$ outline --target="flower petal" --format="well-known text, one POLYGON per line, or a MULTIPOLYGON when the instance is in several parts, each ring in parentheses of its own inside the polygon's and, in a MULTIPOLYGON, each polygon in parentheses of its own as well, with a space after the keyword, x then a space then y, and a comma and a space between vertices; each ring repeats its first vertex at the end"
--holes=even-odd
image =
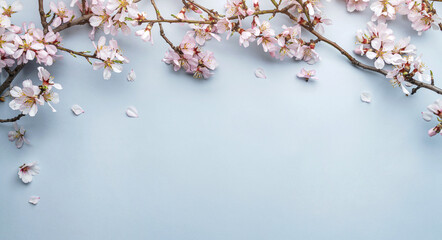
POLYGON ((136 79, 136 75, 133 69, 132 69, 128 75, 127 76, 127 80, 131 82, 132 82, 136 79))
POLYGON ((38 196, 31 196, 29 200, 29 204, 30 203, 34 205, 38 204, 40 200, 40 197, 38 196))
POLYGON ((139 117, 138 112, 136 108, 132 106, 130 106, 126 111, 127 116, 133 118, 137 118, 139 117))
POLYGON ((426 111, 424 112, 422 112, 422 116, 424 120, 428 122, 432 120, 433 114, 433 113, 426 111))
POLYGON ((371 101, 371 94, 372 93, 368 92, 365 91, 361 93, 360 97, 362 102, 370 103, 371 101))
POLYGON ((255 76, 258 78, 266 79, 267 78, 263 69, 261 68, 259 68, 255 70, 255 76))
POLYGON ((76 104, 74 105, 73 105, 71 109, 76 116, 77 114, 77 116, 83 113, 84 113, 84 111, 81 106, 80 106, 76 104))

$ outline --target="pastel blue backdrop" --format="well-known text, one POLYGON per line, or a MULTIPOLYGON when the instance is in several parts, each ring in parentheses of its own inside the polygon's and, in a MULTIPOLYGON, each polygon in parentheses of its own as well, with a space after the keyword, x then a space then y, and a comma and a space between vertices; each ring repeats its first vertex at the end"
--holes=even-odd
MULTIPOLYGON (((405 97, 399 88, 393 88, 383 76, 355 68, 334 49, 326 45, 317 44, 323 60, 312 67, 302 62, 274 60, 253 43, 247 50, 239 46, 237 35, 226 41, 208 43, 205 48, 214 52, 220 66, 210 80, 196 80, 181 72, 176 72, 160 61, 168 47, 159 36, 155 26, 154 46, 135 37, 117 37, 131 61, 122 74, 113 74, 109 81, 102 80, 102 71, 94 71, 85 60, 65 54, 65 58, 48 68, 64 88, 60 93, 61 100, 53 114, 47 106, 40 109, 36 117, 21 120, 31 144, 19 150, 6 138, 12 124, 0 124, 0 240, 78 240, 112 239, 191 240, 282 240, 305 239, 368 240, 412 239, 442 240, 442 179, 441 136, 428 138, 426 131, 436 124, 422 121, 421 112, 439 96, 423 89, 413 97, 405 97), (42 172, 27 186, 17 178, 18 168, 23 162, 38 161, 42 172), (294 77, 302 67, 317 69, 319 80, 307 83, 294 77), (140 119, 130 119, 125 114, 126 108, 132 105, 139 109, 140 119), (87 112, 76 118, 69 109, 74 104, 80 104, 87 112), (372 104, 362 103, 359 98, 362 91, 371 91, 373 98, 372 104), (256 79, 254 71, 258 67, 265 69, 268 79, 256 79), (134 83, 127 82, 125 76, 132 67, 138 76, 134 83), (31 195, 41 196, 41 202, 36 206, 26 203, 31 195)), ((344 0, 326 3, 326 14, 335 24, 326 28, 326 35, 350 51, 354 48, 356 30, 364 28, 371 15, 369 10, 361 14, 346 13, 344 0)), ((442 32, 430 31, 419 36, 411 29, 408 20, 391 24, 398 37, 410 35, 427 65, 434 70, 436 83, 442 86, 442 32)), ((62 33, 65 40, 64 46, 77 50, 93 50, 87 35, 90 29, 84 25, 62 33)), ((16 22, 32 20, 38 24, 37 1, 25 1, 25 9, 15 17, 16 22)), ((179 12, 181 1, 166 0, 157 2, 164 16, 179 12)), ((173 42, 178 43, 187 29, 166 25, 166 31, 173 42)), ((25 69, 15 82, 28 78, 38 81, 35 65, 25 69)), ((207 5, 221 10, 225 1, 205 1, 207 5)), ((14 116, 5 104, 0 104, 2 115, 14 116)), ((286 19, 275 19, 276 22, 289 24, 286 19)), ((151 9, 146 0, 140 6, 151 9)))

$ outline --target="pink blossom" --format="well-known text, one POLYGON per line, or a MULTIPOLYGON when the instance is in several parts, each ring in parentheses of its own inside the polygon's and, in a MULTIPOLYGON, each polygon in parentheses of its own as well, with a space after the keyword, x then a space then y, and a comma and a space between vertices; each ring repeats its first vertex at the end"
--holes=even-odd
POLYGON ((347 0, 347 11, 352 12, 356 10, 357 11, 363 11, 367 7, 370 0, 347 0))
POLYGON ((194 33, 196 42, 200 45, 204 45, 204 44, 206 40, 210 40, 212 37, 219 41, 221 40, 219 36, 211 31, 215 30, 211 27, 213 26, 208 25, 190 24, 190 27, 194 29, 193 31, 189 31, 188 34, 193 35, 194 33))
POLYGON ((152 25, 148 24, 146 27, 146 28, 136 31, 135 34, 136 36, 140 36, 141 39, 146 42, 150 41, 152 45, 153 43, 153 39, 151 33, 152 25))
POLYGON ((39 174, 40 169, 37 163, 38 162, 30 162, 32 163, 27 163, 20 166, 19 169, 18 175, 19 177, 23 182, 24 183, 28 183, 32 181, 34 176, 38 174, 39 174))
POLYGON ((13 125, 15 130, 8 133, 8 138, 11 142, 15 141, 15 144, 18 149, 20 149, 23 145, 25 143, 29 144, 28 140, 25 138, 26 130, 22 127, 19 128, 19 127, 15 121, 13 125))
POLYGON ((307 82, 310 79, 318 80, 318 79, 316 76, 315 78, 316 72, 315 70, 305 70, 303 67, 300 72, 297 75, 298 78, 304 78, 307 82))
POLYGON ((20 110, 24 114, 28 114, 32 117, 36 115, 38 109, 37 105, 44 105, 44 99, 40 94, 40 90, 38 86, 34 86, 31 80, 24 80, 23 83, 23 88, 18 87, 14 86, 10 92, 11 96, 15 98, 9 103, 10 108, 14 110, 20 110))
POLYGON ((103 74, 103 78, 106 80, 110 79, 112 71, 118 73, 122 72, 122 68, 121 64, 130 62, 121 53, 121 51, 118 46, 117 41, 113 39, 109 41, 109 45, 105 45, 106 43, 106 39, 103 35, 99 40, 97 44, 93 43, 95 47, 97 56, 100 60, 93 62, 93 69, 96 70, 102 68, 104 69, 103 74))
POLYGON ((23 5, 22 4, 20 1, 15 1, 10 5, 9 6, 5 0, 1 0, 0 3, 0 14, 9 17, 11 17, 11 15, 23 9, 23 5))
POLYGON ((63 23, 66 23, 70 21, 74 16, 74 14, 72 10, 66 8, 65 3, 61 1, 59 1, 58 4, 53 3, 55 2, 50 2, 50 4, 49 5, 51 10, 55 15, 56 16, 53 21, 52 24, 53 27, 57 27, 63 23))

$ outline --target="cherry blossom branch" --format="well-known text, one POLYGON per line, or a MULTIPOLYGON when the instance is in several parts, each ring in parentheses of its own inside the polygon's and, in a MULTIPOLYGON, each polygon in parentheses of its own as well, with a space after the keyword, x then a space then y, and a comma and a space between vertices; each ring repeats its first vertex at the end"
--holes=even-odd
POLYGON ((48 24, 46 20, 46 14, 44 10, 43 1, 44 0, 38 0, 39 11, 40 19, 43 29, 44 33, 46 34, 48 30, 48 24))
POLYGON ((85 15, 81 15, 83 16, 73 19, 73 20, 66 23, 61 24, 61 25, 54 29, 53 30, 54 33, 56 33, 64 30, 73 26, 79 25, 83 25, 89 23, 89 19, 95 14, 87 14, 85 15))
POLYGON ((101 60, 103 59, 98 58, 96 54, 95 53, 91 55, 92 54, 88 54, 87 55, 88 51, 84 51, 80 52, 69 49, 59 46, 57 46, 57 49, 70 53, 73 57, 80 56, 86 58, 87 61, 92 64, 90 60, 90 58, 101 60))
POLYGON ((15 122, 19 120, 20 119, 26 115, 20 113, 20 114, 15 117, 7 119, 0 119, 0 123, 15 122))
MULTIPOLYGON (((357 67, 385 75, 387 75, 387 71, 370 66, 359 61, 335 42, 334 42, 327 38, 323 36, 318 32, 312 29, 304 24, 301 24, 302 27, 314 35, 320 40, 330 45, 336 49, 350 61, 354 65, 357 67)), ((434 79, 433 84, 423 83, 425 82, 418 81, 412 78, 406 78, 405 81, 415 85, 420 88, 425 88, 434 92, 438 94, 442 95, 442 89, 434 86, 434 79)), ((291 20, 297 21, 297 19, 291 14, 286 10, 282 12, 287 15, 291 20)))
POLYGON ((217 19, 220 15, 212 9, 210 10, 203 6, 197 3, 192 0, 182 0, 184 5, 188 7, 192 7, 192 5, 195 6, 205 12, 213 19, 217 19))
POLYGON ((162 17, 160 12, 155 2, 155 0, 151 0, 151 3, 155 10, 158 22, 158 23, 160 30, 160 34, 163 39, 168 43, 170 47, 176 51, 177 51, 177 49, 171 41, 166 37, 161 21, 164 21, 163 17, 162 17))
POLYGON ((23 68, 25 66, 22 64, 23 65, 18 65, 13 71, 9 70, 9 68, 6 68, 6 70, 8 73, 8 77, 0 86, 0 95, 8 88, 14 79, 23 68))

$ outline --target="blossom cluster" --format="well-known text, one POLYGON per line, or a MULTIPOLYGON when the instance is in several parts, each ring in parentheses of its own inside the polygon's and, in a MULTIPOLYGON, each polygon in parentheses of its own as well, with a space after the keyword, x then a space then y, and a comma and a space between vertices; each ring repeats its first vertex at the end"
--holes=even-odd
MULTIPOLYGON (((128 25, 128 19, 135 25, 140 21, 145 20, 146 13, 138 11, 138 7, 136 3, 133 2, 133 0, 94 0, 88 8, 83 11, 87 11, 90 10, 94 14, 89 20, 90 24, 93 28, 91 33, 92 39, 95 32, 95 28, 102 28, 105 35, 110 34, 114 36, 120 31, 125 35, 128 35, 132 32, 128 25)), ((72 6, 79 0, 73 0, 70 6, 72 6)), ((81 9, 80 3, 78 3, 79 8, 81 9)))
MULTIPOLYGON (((412 28, 417 31, 419 35, 423 32, 431 28, 439 30, 442 19, 437 15, 435 10, 428 0, 376 0, 370 6, 370 8, 373 12, 372 21, 385 22, 388 20, 395 20, 398 15, 405 15, 411 23, 412 28)), ((347 9, 349 12, 358 11, 363 11, 369 4, 369 0, 346 0, 347 4, 347 9)))
POLYGON ((29 79, 22 82, 23 87, 14 86, 10 91, 10 95, 14 98, 9 104, 10 108, 14 110, 19 110, 23 114, 27 114, 32 117, 35 116, 38 111, 38 105, 44 105, 45 101, 49 105, 53 112, 57 112, 54 108, 51 103, 57 104, 59 102, 59 98, 58 93, 54 92, 53 88, 60 90, 63 89, 61 85, 53 82, 53 78, 47 70, 42 67, 38 67, 38 76, 41 83, 40 85, 33 85, 32 80, 29 79))
POLYGON ((404 84, 405 80, 415 77, 420 81, 429 83, 431 78, 429 74, 425 73, 427 69, 422 62, 420 57, 416 55, 416 47, 410 43, 410 37, 405 38, 395 41, 396 40, 392 30, 388 28, 387 23, 378 23, 377 25, 372 22, 367 23, 368 29, 358 31, 356 36, 357 42, 357 46, 354 52, 362 56, 365 55, 367 58, 375 60, 373 65, 378 69, 383 69, 386 63, 393 66, 392 70, 388 70, 387 78, 391 79, 392 83, 401 87, 404 93, 408 95, 409 91, 405 88, 404 84))
POLYGON ((94 70, 102 68, 104 69, 103 74, 103 78, 107 80, 111 77, 112 71, 119 73, 123 70, 121 64, 125 63, 129 63, 129 61, 124 55, 123 57, 122 51, 119 47, 117 41, 113 39, 110 40, 108 45, 106 45, 106 37, 103 36, 98 39, 97 45, 93 42, 95 49, 95 55, 98 60, 93 63, 94 70))
POLYGON ((210 70, 215 70, 217 63, 213 53, 209 51, 204 51, 197 43, 194 37, 190 34, 186 34, 183 39, 180 45, 176 49, 170 50, 165 54, 163 61, 168 64, 172 64, 176 72, 181 68, 188 73, 192 74, 196 78, 203 78, 207 79, 213 74, 210 70))
POLYGON ((53 64, 54 60, 57 56, 57 46, 62 40, 59 34, 53 32, 51 28, 49 28, 47 33, 44 33, 42 29, 36 28, 34 23, 25 24, 21 27, 11 23, 10 18, 13 14, 21 10, 23 6, 20 2, 16 1, 9 5, 4 1, 0 1, 0 65, 0 70, 6 67, 12 67, 15 63, 16 65, 25 64, 29 61, 36 60, 37 63, 46 65, 48 66, 53 64))

